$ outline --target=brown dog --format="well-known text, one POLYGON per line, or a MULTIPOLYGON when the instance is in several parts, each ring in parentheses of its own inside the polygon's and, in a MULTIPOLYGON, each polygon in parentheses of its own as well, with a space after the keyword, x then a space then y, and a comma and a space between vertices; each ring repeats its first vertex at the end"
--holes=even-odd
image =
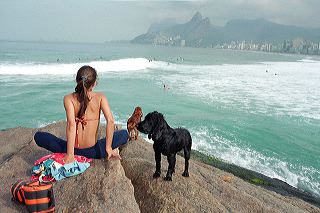
POLYGON ((130 140, 136 140, 138 137, 138 132, 137 127, 136 127, 139 122, 141 122, 141 118, 143 114, 142 111, 141 107, 136 107, 131 117, 128 119, 127 124, 127 128, 129 135, 130 140))

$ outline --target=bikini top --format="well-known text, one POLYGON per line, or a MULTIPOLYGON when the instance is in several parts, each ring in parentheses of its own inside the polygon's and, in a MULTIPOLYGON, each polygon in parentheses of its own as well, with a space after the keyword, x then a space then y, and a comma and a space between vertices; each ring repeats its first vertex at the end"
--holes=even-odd
POLYGON ((78 124, 81 123, 82 125, 82 129, 84 129, 84 126, 88 124, 87 123, 88 121, 92 121, 99 120, 99 118, 95 119, 85 119, 84 117, 80 118, 76 117, 75 119, 76 125, 76 132, 75 143, 76 147, 79 147, 78 136, 78 124))

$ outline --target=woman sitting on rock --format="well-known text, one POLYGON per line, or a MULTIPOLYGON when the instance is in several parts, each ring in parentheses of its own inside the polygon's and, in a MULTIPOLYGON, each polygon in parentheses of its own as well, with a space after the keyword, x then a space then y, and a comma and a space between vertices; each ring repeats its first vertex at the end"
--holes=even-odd
POLYGON ((96 85, 97 73, 95 69, 89 66, 83 66, 78 71, 76 78, 77 85, 74 92, 65 96, 64 99, 64 103, 67 119, 66 135, 67 141, 66 141, 46 132, 36 132, 34 139, 37 145, 55 153, 66 153, 64 160, 66 164, 74 161, 74 155, 81 155, 90 158, 104 158, 108 155, 108 159, 121 159, 117 149, 115 149, 124 144, 128 141, 128 135, 127 130, 114 131, 114 119, 107 100, 103 93, 99 92, 93 92, 93 89, 96 85), (107 122, 106 131, 106 137, 97 141, 97 136, 100 118, 101 109, 107 122))

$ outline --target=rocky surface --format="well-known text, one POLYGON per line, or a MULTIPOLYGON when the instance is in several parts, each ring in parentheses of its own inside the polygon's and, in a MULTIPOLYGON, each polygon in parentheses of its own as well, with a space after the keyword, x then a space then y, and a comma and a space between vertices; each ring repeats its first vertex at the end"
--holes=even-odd
MULTIPOLYGON (((63 180, 54 184, 57 212, 192 212, 320 212, 318 207, 291 195, 285 196, 256 185, 251 184, 231 174, 206 164, 194 160, 190 160, 190 178, 181 177, 184 165, 183 157, 177 156, 176 172, 173 176, 173 182, 167 182, 162 179, 166 173, 167 163, 166 157, 162 155, 162 177, 154 180, 152 176, 155 169, 154 155, 152 145, 140 139, 131 142, 120 150, 123 161, 94 160, 90 168, 83 174, 63 180)), ((48 152, 36 146, 33 140, 33 134, 39 129, 19 128, 0 131, 0 143, 1 147, 0 158, 0 212, 25 212, 25 207, 11 200, 10 187, 15 181, 29 178, 33 162, 48 152)), ((65 138, 65 122, 59 122, 40 129, 50 132, 60 137, 65 138)), ((99 129, 99 137, 104 136, 104 128, 99 129)))
POLYGON ((140 208, 141 212, 168 212, 320 212, 320 209, 297 198, 288 196, 286 197, 258 186, 249 183, 231 174, 197 161, 191 160, 190 165, 190 177, 186 178, 181 175, 184 168, 184 159, 178 155, 176 167, 176 172, 173 176, 173 182, 167 182, 162 179, 165 175, 168 166, 166 157, 162 155, 162 174, 161 178, 155 180, 151 178, 155 169, 154 156, 152 148, 152 144, 140 140, 128 144, 121 152, 123 157, 122 164, 125 170, 127 177, 132 180, 135 190, 135 196, 140 208))
MULTIPOLYGON (((54 192, 57 212, 140 212, 139 207, 135 200, 134 193, 134 189, 131 181, 127 178, 119 160, 113 161, 108 161, 104 160, 94 160, 91 164, 87 171, 80 175, 54 183, 54 192)), ((0 170, 0 212, 26 212, 25 207, 16 202, 11 200, 10 188, 13 183, 22 179, 29 180, 32 166, 35 160, 49 153, 43 149, 36 146, 33 140, 33 136, 37 129, 15 128, 0 132, 1 157, 0 170)), ((59 137, 65 138, 65 122, 59 122, 41 129, 41 131, 47 131, 59 137)), ((103 135, 104 130, 100 127, 99 136, 103 135)))

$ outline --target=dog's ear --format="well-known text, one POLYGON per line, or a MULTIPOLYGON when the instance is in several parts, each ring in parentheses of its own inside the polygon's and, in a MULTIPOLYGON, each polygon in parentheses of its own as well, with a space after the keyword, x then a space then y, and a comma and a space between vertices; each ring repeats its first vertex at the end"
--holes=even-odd
POLYGON ((152 132, 152 139, 154 140, 158 140, 162 137, 162 133, 164 129, 164 119, 162 114, 157 112, 156 113, 156 123, 154 128, 152 132))
POLYGON ((152 140, 155 141, 156 140, 157 141, 158 139, 159 141, 162 136, 162 129, 160 128, 156 128, 154 132, 152 134, 152 140))
POLYGON ((162 133, 163 129, 159 126, 157 126, 157 129, 156 127, 152 135, 152 138, 155 142, 155 140, 159 140, 162 136, 162 133))

